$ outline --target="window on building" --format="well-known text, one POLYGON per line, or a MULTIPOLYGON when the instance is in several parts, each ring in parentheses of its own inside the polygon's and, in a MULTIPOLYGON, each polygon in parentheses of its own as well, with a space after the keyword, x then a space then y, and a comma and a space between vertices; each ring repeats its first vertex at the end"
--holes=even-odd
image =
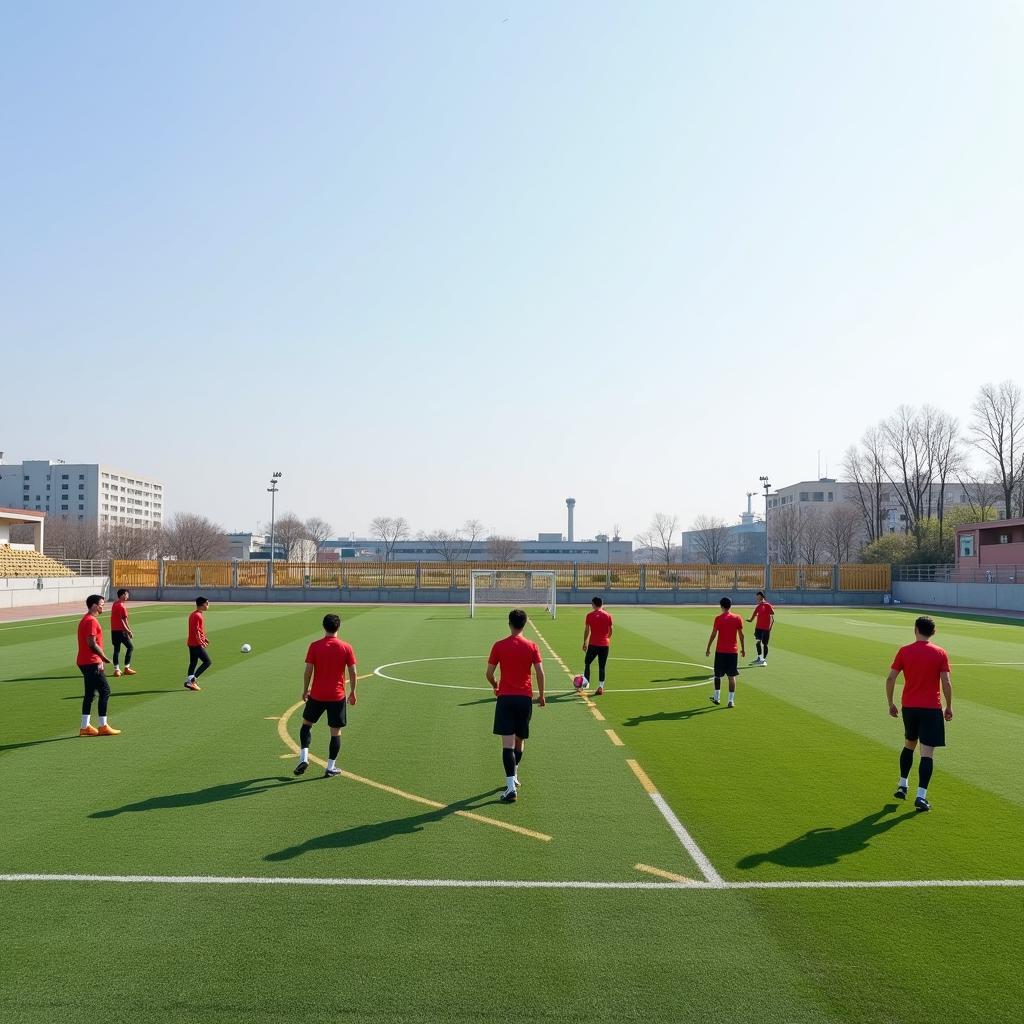
POLYGON ((809 492, 800 492, 799 499, 802 502, 809 500, 809 492))
POLYGON ((830 491, 828 493, 828 501, 833 503, 834 499, 834 492, 830 491))
POLYGON ((62 480, 68 480, 69 478, 68 474, 62 474, 61 477, 62 480))
POLYGON ((60 506, 62 511, 67 511, 68 509, 68 504, 64 504, 60 506))
POLYGON ((824 502, 824 492, 819 491, 817 492, 813 492, 813 501, 818 502, 824 502))
POLYGON ((1011 541, 1009 535, 1005 533, 1001 533, 999 536, 999 544, 1007 544, 1011 541))
POLYGON ((959 549, 961 558, 974 557, 974 538, 973 534, 964 534, 959 537, 959 549))
POLYGON ((80 481, 85 479, 85 475, 83 474, 79 474, 78 478, 80 481))

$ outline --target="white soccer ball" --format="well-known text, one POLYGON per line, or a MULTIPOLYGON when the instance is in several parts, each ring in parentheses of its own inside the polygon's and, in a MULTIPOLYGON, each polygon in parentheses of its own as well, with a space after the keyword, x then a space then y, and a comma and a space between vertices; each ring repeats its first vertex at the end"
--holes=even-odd
POLYGON ((252 648, 249 643, 242 644, 240 649, 242 654, 247 654, 251 652, 252 648))

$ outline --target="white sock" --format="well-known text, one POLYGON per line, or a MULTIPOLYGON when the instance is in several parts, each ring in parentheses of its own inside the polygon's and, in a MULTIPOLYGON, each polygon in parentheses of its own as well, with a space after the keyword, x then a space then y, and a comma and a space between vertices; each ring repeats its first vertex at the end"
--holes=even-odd
POLYGON ((87 728, 90 724, 90 720, 91 716, 87 714, 82 714, 81 728, 87 728))
POLYGON ((926 794, 927 790, 923 787, 918 787, 917 794, 917 798, 922 799, 926 798, 926 794))
POLYGON ((734 694, 730 693, 729 695, 728 702, 729 705, 734 705, 735 701, 735 699, 734 694))
POLYGON ((898 788, 908 789, 909 783, 907 778, 899 778, 898 788))
POLYGON ((714 692, 714 696, 715 700, 720 700, 720 688, 715 687, 714 692))
POLYGON ((507 791, 514 791, 516 783, 516 775, 506 777, 506 785, 507 791))
POLYGON ((327 760, 327 770, 334 770, 336 766, 336 762, 334 758, 327 760))
POLYGON ((309 748, 302 748, 300 755, 300 761, 308 763, 309 757, 309 748))
POLYGON ((99 716, 99 724, 101 728, 107 725, 107 716, 99 716))

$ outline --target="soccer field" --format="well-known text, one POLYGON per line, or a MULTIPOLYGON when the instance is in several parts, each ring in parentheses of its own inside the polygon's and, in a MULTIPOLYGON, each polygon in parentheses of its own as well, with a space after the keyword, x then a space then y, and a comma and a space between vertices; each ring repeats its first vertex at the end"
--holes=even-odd
MULTIPOLYGON (((901 610, 779 608, 768 668, 743 668, 735 710, 712 706, 705 646, 715 608, 616 608, 608 691, 599 698, 574 694, 568 677, 582 668, 583 609, 562 607, 556 621, 536 610, 526 631, 544 653, 550 703, 534 711, 518 803, 504 806, 499 740, 490 734, 494 699, 482 676, 491 642, 506 634, 504 609, 486 609, 472 620, 461 607, 212 606, 205 621, 214 663, 197 694, 184 690, 186 605, 133 607, 137 676, 114 680, 110 716, 121 737, 82 739, 77 734, 82 684, 74 664, 76 617, 0 624, 2 838, 0 842, 0 1015, 4 1021, 555 1021, 1017 1021, 1024 994, 1021 920, 1024 864, 1024 624, 939 615, 935 641, 951 653, 955 716, 936 760, 929 815, 892 799, 903 728, 886 713, 883 682, 895 649, 913 639, 913 613, 901 610), (340 778, 294 777, 305 650, 326 610, 338 610, 359 659, 359 699, 343 732, 340 778)), ((325 719, 314 727, 311 754, 326 758, 328 733, 325 719)))

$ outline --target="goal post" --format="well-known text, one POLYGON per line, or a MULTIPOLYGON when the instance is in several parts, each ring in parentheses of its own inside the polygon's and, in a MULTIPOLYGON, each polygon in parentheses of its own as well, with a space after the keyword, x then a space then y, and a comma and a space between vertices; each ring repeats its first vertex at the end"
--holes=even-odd
POLYGON ((525 570, 493 569, 489 570, 470 570, 470 616, 474 617, 477 606, 544 607, 552 618, 556 618, 556 573, 552 570, 525 570))

